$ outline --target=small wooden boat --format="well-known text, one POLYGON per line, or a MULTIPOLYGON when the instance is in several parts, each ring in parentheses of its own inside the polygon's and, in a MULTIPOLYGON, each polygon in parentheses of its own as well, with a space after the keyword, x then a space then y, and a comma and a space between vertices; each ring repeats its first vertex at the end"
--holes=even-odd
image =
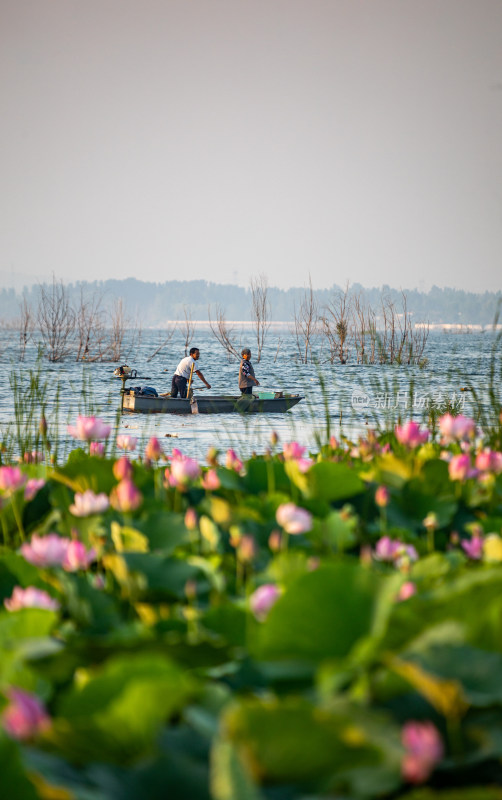
POLYGON ((302 400, 302 396, 278 392, 260 393, 256 395, 242 395, 238 396, 220 395, 197 396, 190 399, 184 399, 179 397, 142 395, 132 390, 125 390, 122 397, 122 408, 123 412, 151 414, 161 413, 184 414, 197 413, 201 414, 250 413, 284 413, 302 400))

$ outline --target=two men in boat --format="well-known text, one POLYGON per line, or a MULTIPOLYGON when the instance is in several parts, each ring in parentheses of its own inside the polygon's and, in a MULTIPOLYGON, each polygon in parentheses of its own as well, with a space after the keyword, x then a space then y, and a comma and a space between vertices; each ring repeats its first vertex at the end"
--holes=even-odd
POLYGON ((209 390, 212 386, 207 382, 201 370, 196 368, 195 365, 200 356, 200 352, 198 348, 192 347, 189 352, 189 356, 187 356, 180 361, 172 378, 171 393, 171 397, 177 397, 179 392, 180 398, 186 398, 188 382, 192 374, 194 373, 201 379, 209 390))
MULTIPOLYGON (((181 360, 178 365, 172 379, 171 392, 171 397, 175 397, 186 398, 188 385, 191 376, 194 372, 201 379, 208 389, 212 387, 206 380, 201 370, 196 368, 195 365, 200 356, 200 352, 198 348, 194 347, 190 349, 189 355, 181 360)), ((241 352, 242 358, 239 369, 239 377, 238 381, 241 394, 252 394, 252 389, 253 385, 260 386, 259 382, 255 376, 254 369, 251 363, 251 350, 245 347, 241 352)))

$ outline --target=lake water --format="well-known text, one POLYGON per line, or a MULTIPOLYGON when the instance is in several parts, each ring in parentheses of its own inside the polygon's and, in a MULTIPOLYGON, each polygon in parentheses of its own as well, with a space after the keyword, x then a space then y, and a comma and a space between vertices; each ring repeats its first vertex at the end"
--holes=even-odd
MULTIPOLYGON (((203 462, 209 446, 215 446, 222 450, 232 447, 243 457, 267 448, 272 430, 278 433, 282 442, 294 439, 314 450, 319 436, 324 441, 328 430, 337 437, 344 435, 353 439, 371 427, 401 418, 426 419, 429 404, 453 401, 465 415, 473 413, 476 397, 488 409, 489 399, 490 369, 495 370, 493 383, 497 402, 502 405, 502 375, 498 336, 493 332, 462 334, 431 333, 425 350, 426 366, 331 364, 318 347, 316 365, 297 362, 295 338, 286 330, 270 330, 267 336, 261 362, 252 361, 262 390, 282 390, 302 395, 305 399, 286 414, 268 415, 118 415, 121 381, 113 376, 116 363, 81 363, 70 359, 55 364, 41 359, 41 381, 47 384, 48 400, 46 412, 52 438, 58 436, 60 458, 76 445, 66 432, 67 424, 75 421, 77 415, 94 413, 117 427, 118 432, 138 437, 141 446, 150 435, 157 435, 168 454, 174 446, 203 462), (57 405, 55 398, 57 385, 60 389, 57 405)), ((122 361, 138 371, 138 378, 131 381, 132 385, 149 384, 161 392, 170 390, 171 378, 179 360, 184 356, 184 337, 177 331, 162 352, 149 359, 167 334, 157 330, 142 331, 141 341, 122 361)), ((4 379, 0 386, 0 433, 5 441, 13 431, 15 412, 12 382, 14 374, 26 391, 32 370, 36 370, 38 347, 36 337, 27 347, 24 360, 20 361, 19 332, 0 330, 0 345, 4 367, 4 379)), ((199 365, 215 394, 237 394, 238 360, 230 358, 209 330, 196 330, 191 344, 201 349, 199 365)), ((238 347, 248 346, 255 351, 254 333, 248 329, 237 333, 235 340, 238 347)), ((200 393, 203 384, 195 377, 194 394, 200 393)))

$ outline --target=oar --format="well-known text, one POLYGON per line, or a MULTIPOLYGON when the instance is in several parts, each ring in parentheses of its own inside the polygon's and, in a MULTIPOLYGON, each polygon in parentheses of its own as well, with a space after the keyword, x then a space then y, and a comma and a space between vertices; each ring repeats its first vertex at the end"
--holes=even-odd
POLYGON ((192 379, 194 368, 194 362, 192 362, 189 380, 187 390, 187 399, 189 399, 189 395, 192 379))
POLYGON ((192 364, 189 381, 187 391, 187 397, 190 401, 191 411, 192 414, 198 414, 198 407, 197 400, 193 397, 191 399, 189 394, 191 385, 194 368, 193 362, 192 364))

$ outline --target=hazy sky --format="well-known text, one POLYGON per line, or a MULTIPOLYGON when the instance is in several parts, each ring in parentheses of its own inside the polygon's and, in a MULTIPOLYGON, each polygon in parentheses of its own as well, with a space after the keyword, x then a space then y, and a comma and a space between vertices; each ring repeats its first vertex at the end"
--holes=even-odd
POLYGON ((247 285, 251 276, 263 273, 276 286, 306 285, 310 272, 315 289, 348 282, 427 289, 433 284, 476 290, 502 289, 502 0, 0 0, 0 167, 1 171, 0 266, 4 286, 13 274, 83 279, 134 277, 151 280, 204 278, 247 285))

